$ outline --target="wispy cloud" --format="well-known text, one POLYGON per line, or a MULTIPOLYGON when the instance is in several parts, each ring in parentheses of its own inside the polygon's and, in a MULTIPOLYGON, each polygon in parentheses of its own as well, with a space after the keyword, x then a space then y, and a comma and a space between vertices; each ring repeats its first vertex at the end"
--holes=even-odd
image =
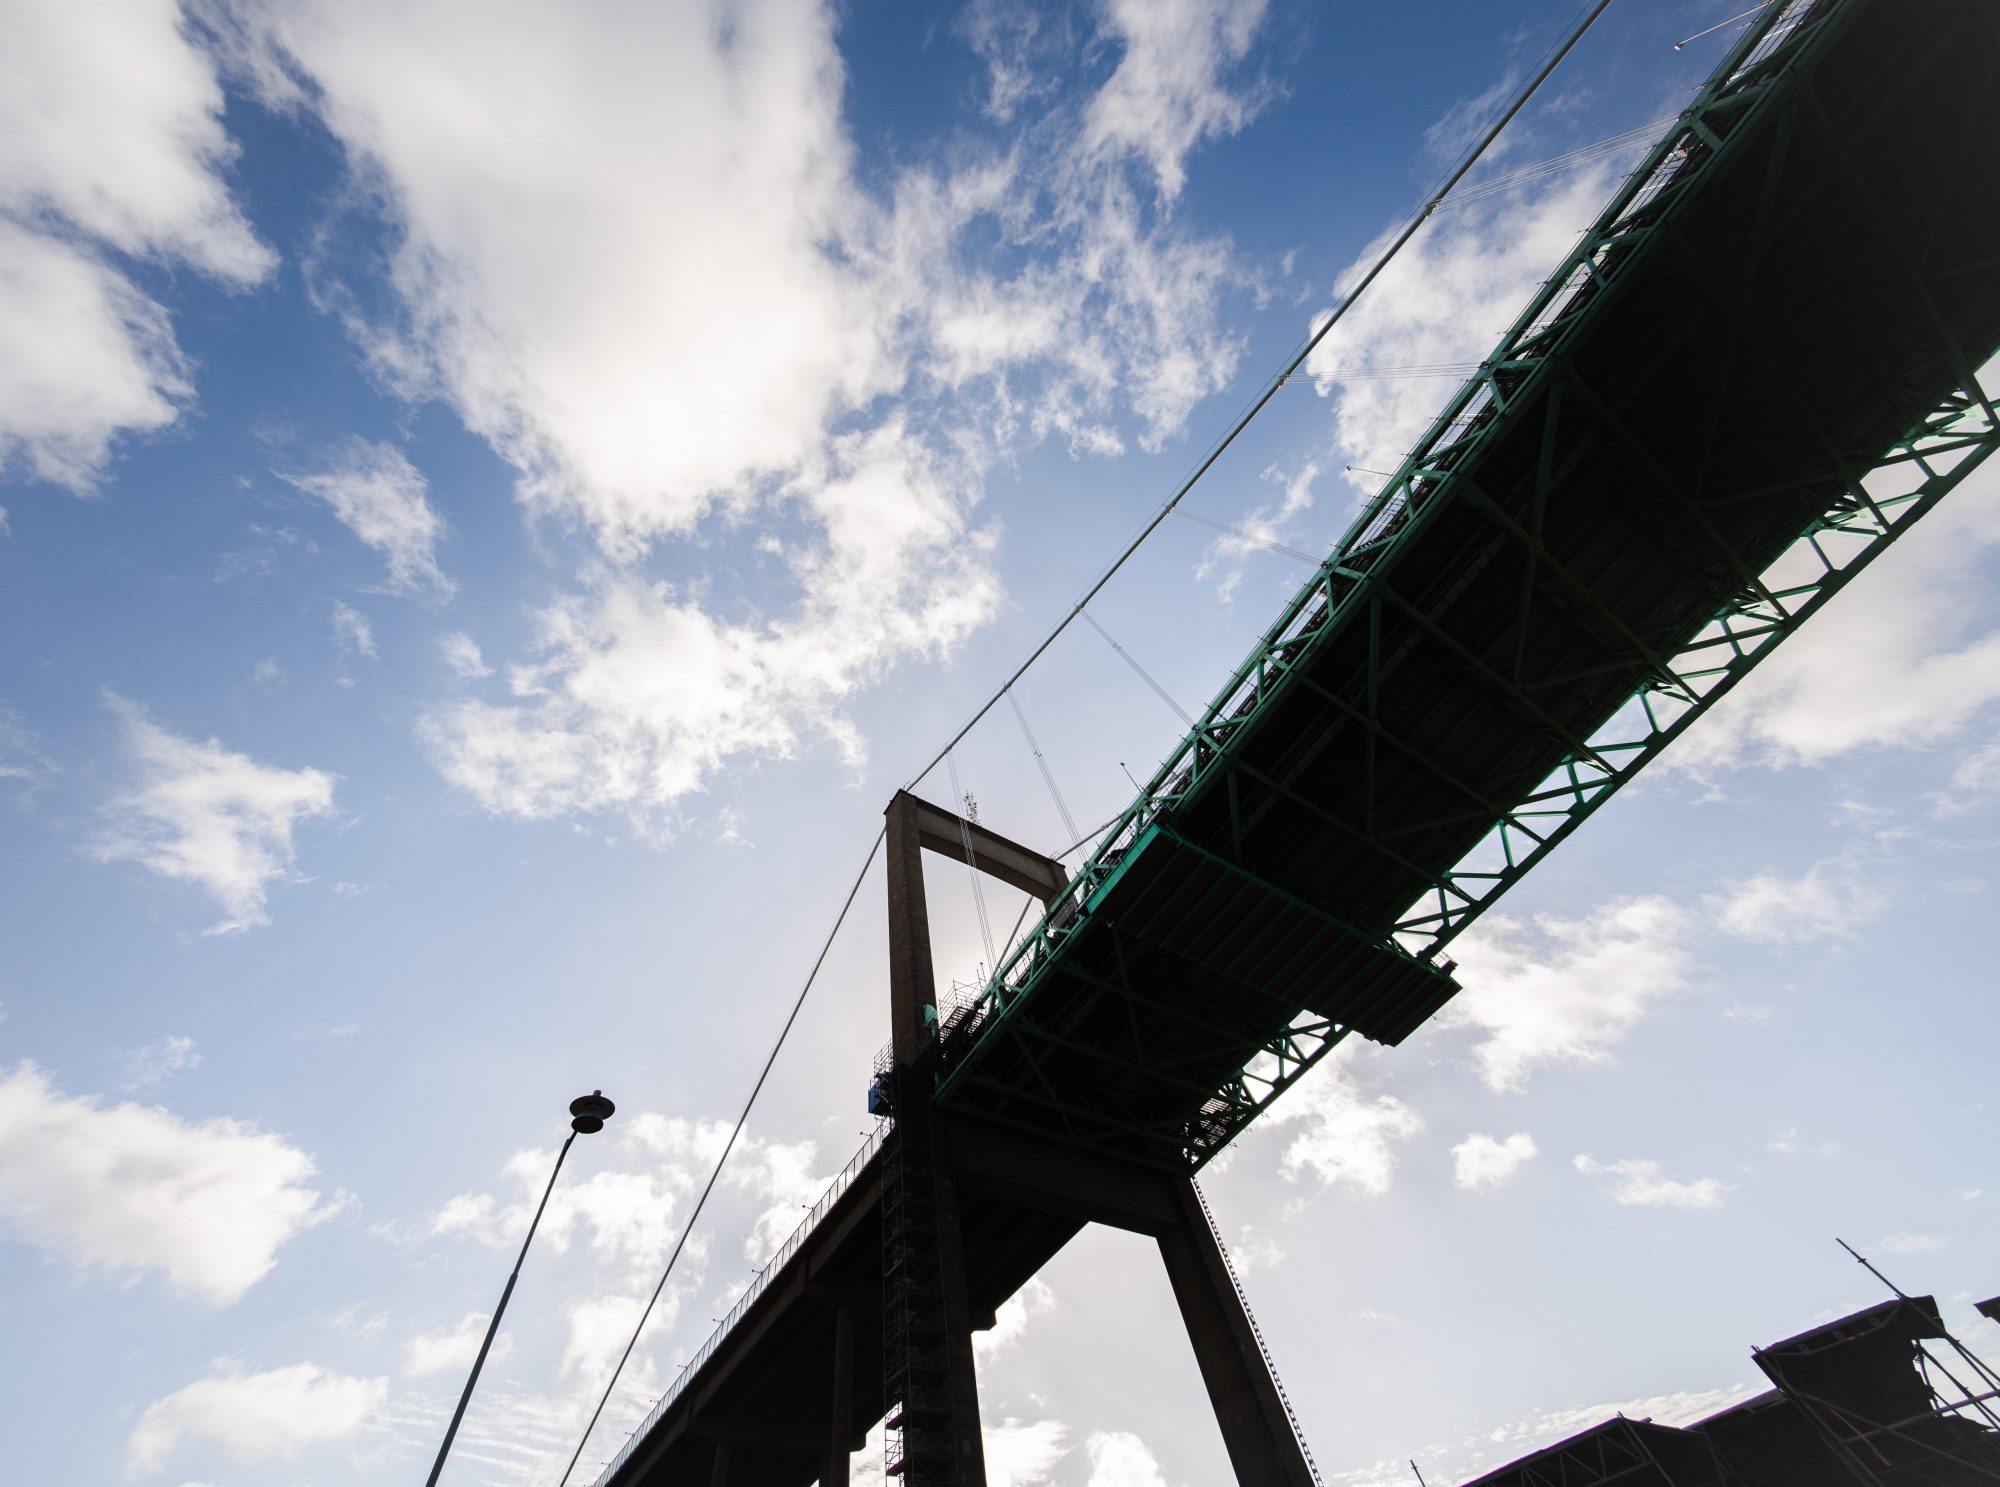
POLYGON ((1708 1209, 1722 1206, 1733 1186, 1713 1177, 1679 1181, 1665 1176, 1657 1159, 1626 1159, 1605 1163, 1580 1154, 1572 1160, 1577 1171, 1587 1178, 1607 1180, 1607 1190, 1616 1203, 1628 1206, 1708 1209))
POLYGON ((77 1270, 129 1277, 152 1271, 176 1288, 221 1306, 235 1301, 274 1267, 278 1250, 298 1233, 330 1216, 334 1207, 310 1184, 316 1172, 312 1159, 283 1138, 236 1119, 189 1122, 162 1108, 129 1103, 107 1106, 91 1098, 65 1096, 35 1065, 23 1063, 0 1078, 0 1222, 17 1237, 77 1270))
POLYGON ((129 1436, 126 1451, 127 1469, 132 1476, 159 1473, 183 1444, 193 1441, 219 1446, 233 1462, 248 1464, 290 1460, 309 1445, 344 1439, 354 1434, 381 1408, 389 1392, 387 1379, 344 1376, 312 1363, 300 1363, 259 1373, 246 1372, 238 1362, 227 1360, 210 1374, 148 1405, 129 1436))
POLYGON ((1424 1121, 1417 1111, 1395 1095, 1374 1090, 1353 1066, 1355 1059, 1342 1048, 1321 1063, 1265 1115, 1264 1122, 1289 1132, 1281 1167, 1289 1178, 1309 1173, 1327 1188, 1347 1187, 1365 1195, 1380 1196, 1391 1187, 1401 1145, 1421 1131, 1424 1121))
POLYGON ((1660 1001, 1685 989, 1691 969, 1686 943, 1690 916, 1667 899, 1651 897, 1617 901, 1576 919, 1544 914, 1527 923, 1504 916, 1486 916, 1457 943, 1464 991, 1439 1014, 1440 1026, 1475 1030, 1481 1037, 1474 1050, 1485 1083, 1494 1090, 1519 1090, 1538 1066, 1549 1063, 1603 1064, 1634 1025, 1660 1001))
POLYGON ((101 861, 133 861, 163 876, 200 886, 226 913, 206 934, 237 933, 266 922, 268 889, 291 878, 295 859, 294 832, 300 822, 332 816, 335 777, 312 767, 289 770, 260 764, 212 739, 202 743, 175 734, 154 722, 141 705, 109 693, 105 700, 119 722, 125 751, 137 779, 108 803, 104 829, 91 849, 101 861))
POLYGON ((360 541, 382 554, 388 565, 388 590, 399 593, 428 592, 448 599, 456 587, 440 570, 435 551, 445 532, 445 523, 429 500, 427 480, 395 446, 352 438, 329 452, 315 469, 281 472, 283 480, 306 494, 325 502, 360 541))
POLYGON ((1488 1190, 1503 1186, 1514 1177, 1523 1166, 1538 1154, 1537 1144, 1529 1133, 1516 1132, 1501 1140, 1475 1132, 1452 1148, 1454 1182, 1459 1188, 1471 1191, 1488 1190))
POLYGON ((182 1035, 168 1035, 154 1043, 128 1053, 124 1060, 126 1075, 120 1086, 127 1091, 137 1091, 162 1082, 173 1075, 198 1066, 201 1061, 201 1055, 193 1039, 182 1035))

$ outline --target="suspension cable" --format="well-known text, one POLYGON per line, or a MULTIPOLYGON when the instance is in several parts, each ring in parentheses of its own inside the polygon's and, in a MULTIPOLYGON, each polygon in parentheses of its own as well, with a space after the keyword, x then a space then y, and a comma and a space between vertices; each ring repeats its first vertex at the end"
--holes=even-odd
POLYGON ((660 1297, 689 1236, 723 1170, 833 944, 886 837, 886 822, 875 838, 810 971, 798 993, 729 1136, 673 1248, 661 1276, 617 1364, 557 1487, 565 1487, 660 1297))
POLYGON ((1006 695, 1037 765, 1067 834, 1072 838, 1076 837, 1077 829, 1074 821, 1015 694, 1010 688, 1006 695))
POLYGON ((1238 438, 1376 280, 1474 166, 1613 1, 1595 0, 1560 44, 1552 48, 1531 80, 1484 132, 1361 277, 1224 434, 1209 449, 1190 474, 1008 677, 975 711, 937 754, 904 787, 913 790, 982 719, 1066 630, 1238 438))
POLYGON ((1119 644, 1093 615, 1086 610, 1083 617, 1111 647, 1114 651, 1191 729, 1194 725, 1194 720, 1159 682, 1153 678, 1137 660, 1119 644))
POLYGON ((954 813, 957 819, 983 943, 989 966, 997 966, 989 919, 968 820, 968 815, 973 808, 970 797, 966 796, 961 788, 953 757, 948 753, 946 761, 954 797, 954 813))

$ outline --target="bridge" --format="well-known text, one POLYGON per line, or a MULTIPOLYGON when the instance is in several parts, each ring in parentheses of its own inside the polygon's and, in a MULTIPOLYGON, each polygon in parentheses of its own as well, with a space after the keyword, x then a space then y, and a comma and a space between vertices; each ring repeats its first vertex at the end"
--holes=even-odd
POLYGON ((972 1334, 1088 1222, 1156 1238, 1239 1482, 1308 1484, 1312 1469, 1191 1179, 1234 1136, 1348 1035, 1398 1044, 1456 993, 1449 942, 1945 496, 2000 444, 2000 418, 1977 376, 2000 338, 2000 6, 1963 0, 1783 0, 1765 9, 1072 878, 1058 863, 911 794, 898 794, 887 818, 892 1045, 877 1069, 876 1096, 893 1114, 600 1476, 599 1487, 790 1487, 848 1482, 850 1453, 887 1417, 890 1472, 913 1484, 984 1483, 972 1334), (956 857, 1041 899, 1045 913, 972 998, 940 1002, 933 979, 921 859, 926 849, 956 857))

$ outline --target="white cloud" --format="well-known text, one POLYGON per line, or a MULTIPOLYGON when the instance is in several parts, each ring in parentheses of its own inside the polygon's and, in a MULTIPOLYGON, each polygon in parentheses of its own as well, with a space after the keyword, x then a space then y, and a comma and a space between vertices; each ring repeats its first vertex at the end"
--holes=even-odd
POLYGON ((1218 20, 1119 12, 1128 53, 1103 94, 1104 146, 1086 144, 1085 103, 1066 103, 1003 140, 912 146, 913 164, 863 184, 843 125, 835 8, 818 0, 721 0, 712 8, 623 4, 557 12, 520 0, 238 0, 251 32, 313 84, 304 97, 342 143, 387 226, 389 294, 351 289, 320 263, 314 280, 384 375, 411 397, 440 397, 513 465, 528 510, 589 532, 608 562, 542 611, 538 643, 519 673, 535 699, 510 706, 464 702, 434 710, 424 734, 440 770, 492 810, 531 817, 624 808, 653 818, 732 756, 786 753, 806 737, 857 748, 840 703, 892 666, 944 655, 998 610, 988 530, 973 520, 986 472, 1008 443, 1057 436, 1080 454, 1122 450, 1119 419, 1129 410, 1148 449, 1178 435, 1195 403, 1224 385, 1242 346, 1219 326, 1221 298, 1241 285, 1226 243, 1182 232, 1134 187, 1130 148, 1164 170, 1248 114, 1216 78, 1256 27, 1256 4, 1218 20), (741 543, 773 588, 723 611, 679 563, 670 588, 646 567, 665 540, 741 543), (1169 65, 1167 42, 1182 32, 1211 58, 1183 75, 1169 65), (633 703, 594 684, 612 671, 634 685, 633 703))
POLYGON ((995 1326, 975 1334, 973 1340, 975 1352, 982 1366, 989 1360, 1020 1340, 1033 1317, 1045 1314, 1058 1308, 1055 1293, 1042 1278, 1033 1277, 996 1310, 995 1326))
POLYGON ((1476 1133, 1451 1148, 1456 1187, 1471 1191, 1496 1188, 1505 1185, 1524 1165, 1538 1154, 1537 1145, 1529 1133, 1517 1132, 1502 1139, 1476 1133))
POLYGON ((1572 1160, 1577 1171, 1588 1178, 1610 1178, 1609 1194, 1621 1205, 1702 1209, 1721 1207, 1733 1186, 1712 1177, 1684 1181, 1666 1178, 1658 1161, 1650 1159, 1625 1159, 1603 1164, 1586 1155, 1579 1155, 1572 1160))
POLYGON ((1875 1248, 1884 1253, 1902 1255, 1933 1253, 1946 1247, 1947 1240, 1930 1235, 1910 1233, 1899 1233, 1883 1237, 1876 1242, 1875 1248))
POLYGON ((173 1075, 198 1066, 201 1061, 201 1056, 193 1039, 182 1035, 167 1035, 158 1041, 129 1053, 125 1057, 126 1074, 121 1087, 128 1091, 135 1091, 161 1082, 173 1075))
POLYGON ((804 494, 827 538, 788 557, 805 595, 799 615, 770 625, 721 623, 697 599, 670 586, 610 577, 593 595, 564 599, 538 615, 537 661, 514 672, 515 704, 462 700, 426 717, 420 734, 444 776, 497 813, 535 818, 624 807, 640 818, 658 816, 735 755, 789 756, 799 741, 794 719, 802 718, 852 756, 859 742, 838 711, 841 700, 894 658, 944 653, 997 608, 998 586, 983 562, 985 543, 961 528, 944 473, 892 430, 836 441, 836 469, 804 494))
POLYGON ((166 312, 91 251, 0 219, 0 474, 22 474, 80 491, 91 489, 109 459, 112 442, 120 432, 150 432, 174 423, 192 392, 188 365, 176 346, 166 312))
POLYGON ((1770 1022, 1775 1015, 1775 1011, 1771 1006, 1760 1004, 1735 1004, 1723 1009, 1721 1015, 1725 1020, 1742 1025, 1760 1025, 1770 1022))
POLYGON ((38 790, 62 771, 45 752, 38 735, 24 723, 16 711, 0 702, 0 781, 9 781, 30 793, 38 790))
POLYGON ((101 256, 98 248, 196 268, 230 286, 252 285, 267 276, 274 262, 231 200, 223 173, 235 152, 221 125, 223 98, 210 58, 189 40, 176 0, 112 0, 85 8, 46 0, 10 8, 7 46, 0 54, 0 465, 84 492, 99 478, 118 433, 154 431, 176 420, 192 390, 165 311, 101 256))
POLYGON ((1010 1418, 997 1424, 982 1422, 982 1445, 990 1487, 1044 1487, 1052 1481, 1051 1474, 1060 1460, 1068 1454, 1068 1427, 1056 1419, 1025 1422, 1010 1418))
POLYGON ((2000 742, 1990 742, 1962 753, 1954 763, 1948 790, 1934 796, 1934 815, 1945 817, 1965 814, 1988 805, 2000 797, 2000 742))
POLYGON ((307 1362, 258 1373, 247 1373, 231 1361, 213 1373, 147 1406, 127 1442, 127 1468, 133 1475, 156 1474, 186 1441, 210 1442, 222 1448, 232 1460, 245 1464, 292 1459, 308 1446, 343 1439, 361 1428, 380 1408, 388 1395, 387 1379, 344 1376, 307 1362))
MULTIPOLYGON (((1322 396, 1336 395, 1332 441, 1342 463, 1392 472, 1461 381, 1463 374, 1342 381, 1342 373, 1374 368, 1465 367, 1480 361, 1601 208, 1615 177, 1611 166, 1600 165, 1557 180, 1550 187, 1433 215, 1310 357, 1306 365, 1322 396)), ((1402 226, 1398 223, 1365 248, 1335 282, 1336 297, 1346 295, 1402 226)), ((1348 478, 1362 493, 1372 493, 1380 478, 1356 471, 1348 478)))
MULTIPOLYGON (((403 1345, 403 1371, 406 1376, 419 1377, 445 1370, 462 1373, 471 1367, 490 1320, 490 1313, 468 1312, 459 1322, 416 1335, 403 1345)), ((505 1356, 512 1346, 512 1338, 502 1334, 489 1356, 494 1362, 505 1356)))
POLYGON ((1666 761, 1697 773, 1756 764, 1773 767, 1818 764, 1860 749, 1936 745, 1961 733, 2000 695, 2000 632, 1984 568, 2000 538, 2000 469, 1989 465, 1976 472, 1725 698, 1668 752, 1666 761))
POLYGON ((1200 0, 1106 0, 1103 30, 1123 45, 1123 55, 1114 73, 1088 107, 1086 145, 1093 151, 1136 153, 1151 165, 1161 198, 1171 202, 1185 185, 1185 157, 1202 139, 1232 135, 1248 124, 1262 100, 1263 90, 1233 91, 1223 82, 1224 75, 1243 61, 1266 11, 1265 0, 1238 0, 1220 5, 1200 0))
POLYGON ((1132 1433, 1112 1431, 1091 1432, 1086 1442, 1091 1471, 1085 1487, 1169 1487, 1156 1459, 1142 1439, 1132 1433))
POLYGON ((479 646, 471 636, 463 632, 449 632, 439 637, 438 646, 441 657, 449 670, 458 678, 470 680, 482 679, 493 675, 493 669, 485 663, 479 646))
POLYGON ((1601 1063, 1655 1002, 1684 989, 1690 968, 1683 942, 1689 926, 1686 913, 1662 897, 1619 900, 1576 920, 1542 914, 1529 924, 1504 916, 1487 916, 1456 943, 1463 991, 1438 1016, 1442 1026, 1473 1029, 1483 1035, 1474 1052, 1486 1085, 1497 1091, 1521 1089, 1534 1069, 1544 1063, 1601 1063))
POLYGON ((105 0, 85 8, 51 1, 10 7, 8 48, 0 58, 0 209, 27 218, 53 212, 123 253, 177 258, 229 283, 250 284, 265 276, 275 264, 231 200, 222 173, 236 153, 222 126, 223 97, 211 60, 190 41, 180 5, 171 0, 105 0))
POLYGON ((1353 1069, 1354 1057, 1340 1049, 1302 1079, 1265 1117, 1265 1124, 1306 1127, 1292 1137, 1282 1156, 1282 1170, 1292 1179, 1308 1169, 1324 1187, 1346 1187, 1376 1197, 1389 1190, 1395 1169, 1398 1145, 1423 1129, 1422 1117, 1395 1095, 1373 1093, 1353 1069))
POLYGON ((1793 879, 1767 873, 1729 883, 1716 902, 1721 905, 1717 923, 1727 933, 1754 941, 1782 944, 1853 938, 1858 929, 1881 915, 1893 893, 1881 861, 1852 851, 1815 862, 1804 875, 1793 879))
POLYGON ((376 658, 377 652, 372 625, 366 615, 342 601, 335 600, 332 611, 332 626, 336 644, 342 653, 376 658))
POLYGON ((225 935, 269 922, 265 909, 269 887, 292 878, 294 828, 301 822, 333 815, 334 777, 311 767, 290 771, 258 763, 213 741, 199 742, 174 734, 152 721, 140 705, 108 693, 106 701, 120 721, 125 750, 138 775, 135 784, 109 802, 107 828, 92 850, 100 860, 132 860, 166 877, 196 884, 221 906, 226 916, 206 932, 225 935))
POLYGON ((329 504, 335 516, 365 544, 382 554, 389 566, 388 590, 411 594, 426 589, 448 598, 456 587, 437 566, 436 549, 446 525, 428 499, 426 479, 395 446, 353 438, 332 451, 317 471, 282 472, 282 479, 304 493, 329 504))
POLYGON ((91 1098, 63 1096, 40 1069, 24 1063, 0 1078, 0 1220, 15 1237, 80 1270, 128 1276, 157 1271, 174 1287, 221 1306, 235 1301, 274 1266, 278 1249, 301 1231, 325 1219, 334 1210, 309 1183, 316 1172, 312 1159, 279 1136, 230 1118, 191 1123, 161 1108, 129 1103, 106 1107, 91 1098))
POLYGON ((1816 1156, 1828 1158, 1838 1155, 1840 1147, 1837 1141, 1810 1142, 1803 1139, 1796 1127, 1788 1127, 1766 1142, 1766 1149, 1778 1155, 1791 1156, 1816 1156))

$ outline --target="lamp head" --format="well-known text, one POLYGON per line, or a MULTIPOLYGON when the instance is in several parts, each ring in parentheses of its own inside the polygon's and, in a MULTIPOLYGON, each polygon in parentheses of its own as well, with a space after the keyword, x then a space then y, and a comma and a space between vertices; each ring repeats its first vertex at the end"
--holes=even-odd
POLYGON ((615 1111, 615 1104, 599 1090, 573 1100, 570 1104, 573 1131, 586 1134, 594 1133, 602 1129, 605 1122, 615 1111))

